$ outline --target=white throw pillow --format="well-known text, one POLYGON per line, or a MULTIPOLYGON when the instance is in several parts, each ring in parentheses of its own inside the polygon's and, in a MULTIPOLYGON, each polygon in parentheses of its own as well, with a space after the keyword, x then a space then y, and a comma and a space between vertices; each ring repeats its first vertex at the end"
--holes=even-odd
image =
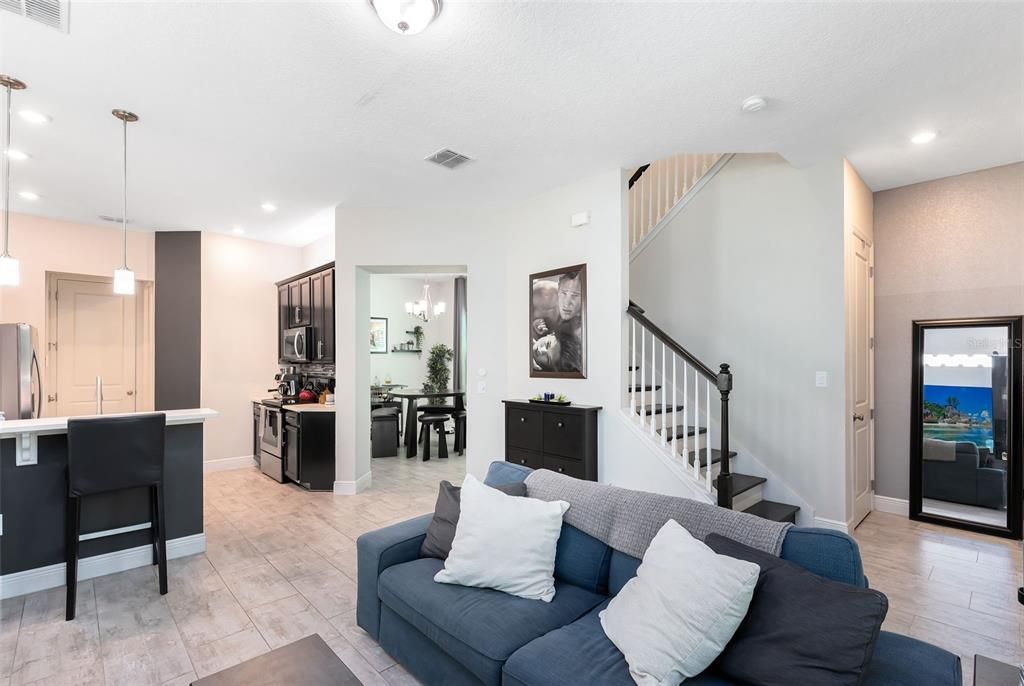
POLYGON ((555 596, 553 575, 557 543, 561 529, 563 516, 570 505, 563 501, 548 502, 536 499, 510 496, 482 484, 471 475, 467 475, 461 489, 461 510, 451 551, 442 570, 434 576, 436 582, 497 589, 516 596, 550 602, 555 596))
POLYGON ((717 554, 703 543, 695 539, 676 521, 670 519, 656 535, 645 553, 636 577, 628 581, 599 616, 605 634, 624 655, 634 681, 642 686, 677 686, 680 682, 705 670, 722 651, 746 615, 759 575, 759 565, 717 554))

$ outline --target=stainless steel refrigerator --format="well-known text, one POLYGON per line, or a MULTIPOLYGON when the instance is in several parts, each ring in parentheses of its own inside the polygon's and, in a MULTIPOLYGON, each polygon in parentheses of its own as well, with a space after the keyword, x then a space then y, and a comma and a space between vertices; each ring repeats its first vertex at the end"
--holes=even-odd
POLYGON ((36 328, 24 323, 0 323, 0 410, 8 420, 37 418, 41 416, 43 395, 40 368, 36 353, 38 340, 36 328))

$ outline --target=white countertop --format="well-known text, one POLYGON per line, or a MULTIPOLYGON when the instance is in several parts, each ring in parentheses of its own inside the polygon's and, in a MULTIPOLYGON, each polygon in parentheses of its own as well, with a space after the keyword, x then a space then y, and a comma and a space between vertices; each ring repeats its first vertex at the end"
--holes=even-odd
POLYGON ((302 403, 283 406, 286 411, 299 412, 335 412, 336 406, 334 405, 323 405, 316 403, 302 403))
MULTIPOLYGON (((67 431, 67 424, 69 417, 44 417, 36 419, 0 421, 0 437, 10 437, 28 434, 59 434, 67 431)), ((165 411, 167 426, 198 423, 217 416, 218 412, 208 408, 194 408, 192 409, 170 410, 165 411)), ((134 414, 149 414, 142 412, 136 413, 108 414, 101 417, 113 417, 130 416, 134 414)))

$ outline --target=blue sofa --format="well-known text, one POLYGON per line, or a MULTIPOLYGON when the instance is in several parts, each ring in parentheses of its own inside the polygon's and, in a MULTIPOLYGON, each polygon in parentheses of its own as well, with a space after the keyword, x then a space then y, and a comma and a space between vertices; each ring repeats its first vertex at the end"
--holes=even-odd
MULTIPOLYGON (((431 515, 426 515, 359 536, 357 622, 395 659, 426 685, 521 686, 633 686, 624 657, 603 633, 597 615, 635 573, 641 561, 617 551, 568 524, 564 525, 558 544, 555 570, 556 598, 550 603, 519 598, 498 591, 434 583, 433 577, 444 561, 418 556, 431 515)), ((920 640, 884 631, 879 635, 863 686, 962 686, 959 657, 920 640)), ((781 556, 827 578, 862 586, 867 586, 856 542, 846 534, 824 529, 790 528, 784 542, 781 556)), ((531 470, 504 462, 493 462, 485 482, 492 485, 524 480, 531 470)), ((723 686, 733 683, 714 673, 713 667, 686 683, 696 686, 723 686)))

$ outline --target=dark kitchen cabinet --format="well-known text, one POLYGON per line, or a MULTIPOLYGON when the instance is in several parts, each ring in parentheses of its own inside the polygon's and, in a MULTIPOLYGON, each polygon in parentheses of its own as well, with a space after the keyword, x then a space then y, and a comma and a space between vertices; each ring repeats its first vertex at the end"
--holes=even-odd
POLYGON ((506 460, 535 469, 543 468, 577 478, 594 481, 598 480, 598 459, 597 432, 599 407, 578 405, 563 406, 549 405, 516 400, 505 400, 506 428, 505 432, 506 460))
POLYGON ((282 346, 284 330, 299 327, 309 327, 313 330, 306 347, 310 363, 333 363, 335 359, 335 276, 333 262, 277 283, 279 316, 278 333, 279 360, 285 363, 282 346))
POLYGON ((333 362, 335 354, 334 349, 335 336, 334 311, 334 269, 328 269, 311 276, 310 281, 312 296, 312 318, 313 338, 312 361, 317 362, 333 362))
POLYGON ((332 491, 335 478, 335 412, 317 409, 303 411, 286 407, 285 416, 285 444, 283 469, 286 477, 306 489, 317 491, 332 491))
POLYGON ((311 297, 311 284, 309 278, 302 278, 288 284, 289 296, 289 328, 311 325, 312 318, 311 297))

